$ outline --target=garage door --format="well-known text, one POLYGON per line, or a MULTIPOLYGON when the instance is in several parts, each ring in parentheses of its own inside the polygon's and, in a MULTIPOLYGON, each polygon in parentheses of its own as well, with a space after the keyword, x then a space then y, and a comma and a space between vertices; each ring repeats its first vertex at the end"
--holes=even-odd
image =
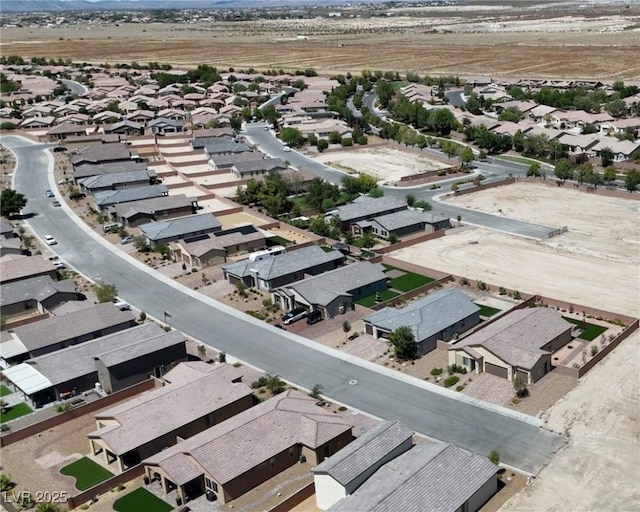
POLYGON ((508 378, 508 369, 506 368, 491 364, 492 363, 485 362, 485 372, 494 375, 504 378, 508 378))

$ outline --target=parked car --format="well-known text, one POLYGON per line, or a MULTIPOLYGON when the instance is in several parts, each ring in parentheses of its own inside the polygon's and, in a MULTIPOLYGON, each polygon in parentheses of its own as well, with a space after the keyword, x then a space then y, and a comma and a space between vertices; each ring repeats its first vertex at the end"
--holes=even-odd
POLYGON ((286 144, 283 148, 283 151, 286 152, 291 152, 291 148, 287 145, 286 144))
POLYGON ((121 224, 119 223, 109 223, 103 225, 103 231, 104 233, 108 233, 113 231, 117 231, 121 226, 121 224))
POLYGON ((127 244, 132 243, 134 237, 132 236, 127 236, 123 238, 122 239, 120 243, 123 245, 127 244))
POLYGON ((131 308, 129 304, 127 302, 123 301, 114 300, 114 306, 121 310, 122 311, 130 310, 131 308))
POLYGON ((282 319, 282 324, 288 325, 298 321, 307 316, 308 312, 302 307, 298 307, 291 310, 284 315, 282 319))
POLYGON ((55 195, 52 190, 46 190, 45 195, 46 193, 46 197, 51 198, 55 197, 55 195))
POLYGON ((66 268, 66 266, 64 263, 57 261, 58 262, 54 262, 53 265, 57 270, 62 270, 66 268))
POLYGON ((61 205, 61 204, 58 200, 54 200, 53 202, 52 200, 52 205, 55 207, 60 207, 61 205))
POLYGON ((321 311, 317 310, 313 310, 307 317, 307 321, 306 319, 308 325, 312 325, 319 322, 323 320, 323 316, 321 311))
POLYGON ((50 246, 58 244, 54 237, 50 235, 45 235, 44 238, 45 243, 50 246))

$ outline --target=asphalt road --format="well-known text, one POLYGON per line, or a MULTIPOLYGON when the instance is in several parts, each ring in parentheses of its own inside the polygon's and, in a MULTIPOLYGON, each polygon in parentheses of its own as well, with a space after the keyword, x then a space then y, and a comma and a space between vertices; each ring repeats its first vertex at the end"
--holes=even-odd
POLYGON ((453 90, 445 92, 445 96, 449 99, 449 104, 453 106, 464 106, 465 104, 463 97, 464 90, 453 90))
POLYGON ((70 80, 64 79, 59 79, 69 90, 72 94, 77 95, 81 95, 87 92, 88 88, 82 84, 78 82, 70 80))
MULTIPOLYGON (((385 195, 403 197, 411 193, 418 199, 428 200, 432 204, 434 212, 443 214, 455 220, 459 215, 464 223, 503 232, 535 239, 542 239, 556 228, 485 213, 456 206, 448 202, 438 200, 437 196, 450 191, 450 185, 460 179, 456 178, 439 183, 442 187, 437 190, 429 190, 430 184, 416 187, 404 188, 382 186, 385 195)), ((345 173, 322 163, 293 150, 287 152, 282 144, 271 131, 264 130, 264 123, 245 123, 244 132, 252 144, 256 145, 262 152, 272 157, 288 161, 290 165, 299 170, 306 170, 334 184, 339 184, 345 173)), ((475 164, 485 176, 485 183, 503 179, 510 174, 523 174, 527 167, 519 164, 509 164, 497 162, 491 163, 479 162, 475 164)), ((441 154, 435 150, 424 149, 425 154, 441 154)))
POLYGON ((23 212, 32 229, 38 236, 53 235, 59 242, 52 248, 66 263, 92 279, 115 284, 122 298, 154 317, 162 319, 165 310, 171 313, 170 324, 185 333, 246 362, 308 389, 319 383, 328 397, 376 416, 387 419, 398 418, 419 432, 482 454, 497 449, 503 462, 527 472, 537 474, 555 451, 565 443, 564 438, 521 419, 511 417, 416 386, 390 370, 343 355, 302 338, 282 331, 209 299, 204 298, 130 259, 96 235, 82 228, 65 207, 55 208, 45 196, 45 189, 53 188, 48 171, 51 165, 43 145, 36 145, 17 137, 1 137, 1 142, 16 152, 15 188, 27 196, 29 202, 23 212))

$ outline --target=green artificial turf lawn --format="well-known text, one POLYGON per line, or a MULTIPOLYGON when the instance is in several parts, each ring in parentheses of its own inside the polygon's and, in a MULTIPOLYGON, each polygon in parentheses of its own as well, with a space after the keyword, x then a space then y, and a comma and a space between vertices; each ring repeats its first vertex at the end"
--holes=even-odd
POLYGON ((502 311, 502 310, 484 305, 475 303, 480 309, 480 315, 483 316, 487 317, 491 317, 502 311))
POLYGON ((135 490, 115 501, 113 505, 113 509, 118 512, 169 512, 174 508, 142 487, 135 490))
MULTIPOLYGON (((366 307, 370 307, 376 304, 376 293, 365 297, 355 302, 359 305, 366 307)), ((385 290, 380 292, 380 296, 382 303, 390 299, 399 295, 398 293, 389 290, 385 290)))
POLYGON ((76 481, 75 485, 78 490, 83 491, 88 489, 112 477, 113 474, 87 457, 84 457, 64 467, 60 471, 61 474, 74 477, 76 481))
POLYGON ((5 412, 0 415, 0 424, 7 422, 28 414, 32 412, 32 409, 25 403, 20 403, 16 405, 7 408, 5 412))
POLYGON ((0 385, 0 397, 3 397, 8 395, 12 393, 12 392, 8 387, 4 385, 0 385))
POLYGON ((582 320, 564 317, 563 318, 567 321, 573 324, 578 326, 584 332, 578 337, 587 341, 591 341, 595 339, 607 330, 607 328, 602 326, 588 323, 583 324, 582 320))

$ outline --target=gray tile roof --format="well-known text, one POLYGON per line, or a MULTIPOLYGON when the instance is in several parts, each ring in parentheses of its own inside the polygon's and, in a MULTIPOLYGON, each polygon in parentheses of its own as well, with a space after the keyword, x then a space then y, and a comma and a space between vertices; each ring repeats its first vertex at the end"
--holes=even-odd
POLYGON ((115 420, 118 424, 93 432, 88 436, 101 438, 115 454, 121 455, 172 432, 194 421, 252 394, 251 388, 242 382, 232 382, 242 377, 241 370, 229 365, 208 365, 208 371, 202 372, 183 363, 176 367, 182 372, 189 370, 192 376, 147 392, 133 399, 96 414, 96 420, 106 419, 115 420))
POLYGON ((446 329, 452 325, 481 310, 469 297, 458 289, 445 289, 428 295, 401 308, 386 307, 363 318, 364 322, 390 332, 402 326, 407 326, 411 328, 418 343, 446 329))
POLYGON ((433 224, 446 220, 448 218, 441 214, 435 214, 431 212, 422 212, 414 210, 403 210, 375 217, 371 222, 377 223, 383 228, 388 231, 394 231, 406 227, 412 226, 420 223, 433 224))
POLYGON ((0 218, 0 235, 5 236, 14 233, 14 229, 10 222, 3 218, 0 218))
POLYGON ((4 236, 0 236, 0 248, 11 249, 18 250, 21 254, 22 244, 21 239, 17 237, 13 238, 5 238, 4 236))
POLYGON ((151 120, 147 122, 147 127, 151 128, 158 127, 164 127, 181 128, 185 125, 181 122, 170 118, 163 117, 159 117, 151 120))
POLYGON ((188 197, 183 194, 178 195, 170 195, 119 204, 114 206, 113 210, 118 217, 128 218, 136 214, 140 213, 152 215, 159 211, 178 209, 185 208, 191 206, 196 199, 188 197))
POLYGON ((496 477, 497 468, 486 457, 477 455, 452 445, 430 439, 426 439, 383 466, 351 495, 343 499, 328 509, 329 512, 455 512, 489 480, 496 477))
POLYGON ((95 164, 85 164, 74 166, 74 177, 78 179, 110 173, 119 173, 139 170, 143 170, 147 168, 147 164, 143 162, 125 161, 121 161, 119 162, 110 162, 95 164))
POLYGON ((234 130, 228 127, 222 127, 224 128, 219 128, 201 129, 193 131, 193 139, 209 138, 218 137, 234 137, 234 130))
POLYGON ((164 185, 151 185, 145 186, 96 192, 94 196, 96 204, 100 206, 105 206, 158 197, 168 194, 168 188, 164 185))
POLYGON ((234 164, 233 168, 241 175, 246 173, 284 169, 288 166, 279 158, 267 158, 260 160, 255 160, 244 162, 234 164))
POLYGON ((40 256, 26 256, 7 261, 3 261, 0 267, 0 282, 16 281, 22 279, 47 273, 54 272, 55 268, 52 262, 47 260, 40 256))
POLYGON ((227 141, 231 141, 233 137, 233 131, 228 128, 223 128, 219 130, 225 130, 225 132, 232 132, 219 135, 213 135, 206 137, 201 137, 195 138, 190 141, 190 144, 193 149, 201 149, 207 146, 215 146, 218 141, 222 140, 227 141))
POLYGON ((242 153, 251 151, 250 147, 243 143, 237 143, 232 140, 222 139, 218 139, 208 144, 204 147, 206 153, 210 155, 214 155, 224 153, 242 153))
POLYGON ((103 303, 94 307, 52 318, 15 328, 14 333, 26 347, 30 351, 42 348, 86 335, 98 332, 104 329, 122 326, 122 330, 136 319, 130 311, 121 311, 111 303, 103 303))
POLYGON ((342 222, 348 222, 364 218, 378 216, 399 208, 407 208, 406 200, 390 196, 386 196, 379 198, 362 198, 350 204, 339 207, 328 213, 337 215, 342 222))
POLYGON ((309 303, 315 305, 326 306, 340 296, 350 295, 353 290, 387 279, 383 265, 366 262, 359 262, 351 264, 314 276, 304 279, 283 288, 294 291, 304 298, 309 303))
POLYGON ((210 158, 217 168, 223 168, 227 167, 229 168, 238 163, 259 160, 263 160, 264 158, 263 154, 252 152, 247 152, 243 153, 226 155, 214 155, 210 158))
POLYGON ((334 261, 342 260, 344 257, 340 252, 334 251, 326 252, 318 246, 310 246, 280 254, 257 261, 251 261, 247 259, 224 265, 221 268, 229 274, 240 277, 244 277, 258 273, 261 280, 271 280, 297 272, 302 272, 315 266, 334 261))
MULTIPOLYGON (((118 362, 123 362, 137 358, 141 355, 153 352, 185 341, 185 336, 175 331, 167 334, 159 325, 150 323, 131 328, 28 360, 26 364, 31 365, 55 385, 64 383, 97 372, 95 360, 103 354, 108 359, 113 352, 118 353, 118 362)), ((110 364, 105 363, 108 367, 118 363, 110 364)))
POLYGON ((275 455, 299 444, 315 449, 338 436, 351 430, 352 426, 339 416, 317 406, 315 400, 297 391, 289 390, 181 442, 145 460, 144 464, 159 465, 168 475, 171 480, 178 484, 184 483, 206 472, 223 485, 265 462, 275 455))
POLYGON ((195 257, 200 257, 204 255, 208 252, 215 249, 226 250, 227 248, 254 241, 265 240, 265 234, 253 226, 249 226, 254 229, 248 230, 236 231, 228 233, 213 233, 202 237, 194 241, 187 239, 180 240, 181 245, 187 253, 195 257))
POLYGON ((364 473, 375 467, 380 467, 385 458, 414 435, 414 432, 399 420, 382 422, 330 457, 325 460, 313 469, 314 474, 327 474, 342 485, 346 486, 364 473))
POLYGON ((145 169, 141 170, 129 171, 114 173, 110 173, 88 177, 78 181, 86 188, 89 189, 111 187, 121 184, 144 181, 149 182, 151 178, 156 178, 156 171, 152 169, 145 169))
POLYGON ((143 224, 139 226, 141 233, 151 241, 167 240, 174 241, 189 235, 201 232, 212 232, 220 228, 221 224, 214 214, 201 214, 164 221, 154 222, 143 224))
POLYGON ((97 144, 81 149, 76 156, 71 159, 71 164, 84 163, 97 163, 111 161, 126 161, 130 159, 132 155, 129 149, 125 144, 119 143, 112 143, 104 144, 97 144))
POLYGON ((5 307, 9 305, 31 300, 35 300, 39 302, 51 297, 58 293, 75 293, 75 283, 70 279, 59 281, 54 281, 49 275, 45 275, 19 281, 2 284, 0 287, 0 306, 5 307))
POLYGON ((482 346, 512 366, 516 366, 526 369, 531 369, 542 355, 550 353, 541 348, 555 338, 568 330, 572 329, 573 325, 562 318, 560 314, 550 308, 529 308, 514 311, 464 338, 449 350, 466 347, 482 346))

